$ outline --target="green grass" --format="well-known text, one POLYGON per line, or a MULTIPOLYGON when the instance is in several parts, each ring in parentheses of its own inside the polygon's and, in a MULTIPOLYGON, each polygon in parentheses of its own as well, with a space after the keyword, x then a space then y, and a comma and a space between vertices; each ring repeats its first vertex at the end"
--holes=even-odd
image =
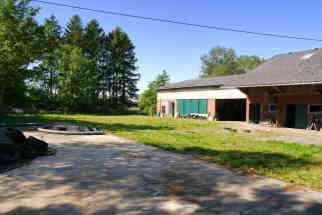
POLYGON ((114 116, 89 115, 12 115, 4 120, 10 122, 48 122, 65 121, 76 122, 93 126, 103 129, 108 133, 134 140, 145 144, 152 145, 167 150, 183 153, 187 153, 192 154, 200 158, 248 173, 254 173, 280 179, 297 185, 301 185, 322 190, 322 146, 292 144, 276 141, 261 141, 251 135, 240 135, 236 133, 224 131, 222 128, 224 124, 220 123, 206 121, 183 119, 157 118, 140 115, 114 116))

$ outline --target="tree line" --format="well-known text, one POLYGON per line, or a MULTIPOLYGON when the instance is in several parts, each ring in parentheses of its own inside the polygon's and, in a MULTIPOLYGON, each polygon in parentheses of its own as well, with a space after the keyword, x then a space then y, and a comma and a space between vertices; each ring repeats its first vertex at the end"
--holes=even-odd
POLYGON ((140 77, 136 65, 137 59, 134 52, 135 46, 127 34, 118 27, 107 34, 96 20, 92 20, 85 25, 78 15, 73 16, 65 27, 60 26, 55 15, 45 19, 43 24, 39 24, 35 19, 39 9, 30 6, 30 0, 2 0, 0 4, 0 84, 0 110, 9 107, 31 107, 35 109, 52 110, 59 110, 67 112, 106 112, 117 109, 121 111, 130 106, 137 97, 137 83, 140 77))

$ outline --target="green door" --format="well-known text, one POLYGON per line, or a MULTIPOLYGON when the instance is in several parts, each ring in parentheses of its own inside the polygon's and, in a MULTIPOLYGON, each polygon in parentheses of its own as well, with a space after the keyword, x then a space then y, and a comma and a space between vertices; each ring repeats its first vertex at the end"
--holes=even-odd
POLYGON ((306 128, 307 120, 307 105, 301 104, 296 104, 295 107, 296 107, 295 113, 296 111, 295 118, 295 128, 305 129, 306 128))
POLYGON ((183 100, 177 100, 177 111, 181 116, 183 113, 183 100))
POLYGON ((177 113, 178 111, 180 115, 183 116, 188 115, 190 112, 190 100, 180 99, 181 100, 177 100, 177 113))
POLYGON ((186 115, 190 114, 191 110, 191 101, 189 100, 183 100, 184 111, 184 115, 186 115))
POLYGON ((260 113, 261 105, 259 104, 251 104, 251 122, 256 123, 258 124, 260 121, 260 113))
POLYGON ((180 99, 178 100, 177 101, 177 113, 178 111, 180 115, 183 116, 193 113, 206 114, 208 113, 208 100, 206 99, 180 99))
POLYGON ((208 100, 204 99, 200 99, 202 100, 199 100, 199 104, 198 106, 199 112, 197 113, 203 114, 207 114, 208 112, 208 100))
POLYGON ((191 112, 189 113, 199 113, 199 106, 198 108, 199 104, 198 106, 199 102, 199 101, 200 100, 195 99, 191 100, 191 112))

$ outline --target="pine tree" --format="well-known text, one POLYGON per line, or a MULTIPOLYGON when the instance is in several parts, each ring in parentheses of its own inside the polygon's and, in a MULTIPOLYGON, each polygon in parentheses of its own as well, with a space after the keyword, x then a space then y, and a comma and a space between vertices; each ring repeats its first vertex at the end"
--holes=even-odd
POLYGON ((135 65, 137 61, 134 50, 135 48, 133 44, 126 33, 119 28, 117 28, 108 34, 107 40, 108 46, 108 50, 110 54, 109 70, 110 80, 109 95, 113 104, 120 105, 128 105, 130 100, 136 98, 138 89, 137 89, 136 85, 140 75, 136 72, 137 68, 135 65))
POLYGON ((84 30, 84 34, 83 38, 84 42, 82 47, 83 47, 85 55, 90 59, 93 59, 98 60, 101 51, 104 38, 104 31, 100 26, 97 20, 91 20, 86 26, 84 30))
POLYGON ((69 23, 67 24, 66 29, 64 35, 65 42, 66 44, 82 48, 84 41, 84 30, 83 25, 81 19, 79 15, 74 15, 71 19, 69 23))
POLYGON ((102 72, 103 50, 104 42, 103 44, 104 38, 105 36, 104 31, 96 20, 93 20, 89 22, 85 28, 84 33, 84 42, 82 47, 83 47, 85 57, 88 59, 91 65, 90 70, 90 72, 92 76, 95 81, 91 87, 91 92, 89 93, 93 96, 93 101, 96 100, 98 101, 101 91, 100 82, 103 76, 102 72))

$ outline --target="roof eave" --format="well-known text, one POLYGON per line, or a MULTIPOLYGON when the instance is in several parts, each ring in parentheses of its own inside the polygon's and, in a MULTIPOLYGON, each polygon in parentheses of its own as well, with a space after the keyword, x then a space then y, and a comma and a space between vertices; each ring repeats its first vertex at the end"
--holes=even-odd
POLYGON ((248 88, 263 87, 280 86, 289 86, 306 85, 313 85, 322 84, 322 82, 318 81, 320 82, 312 82, 296 83, 288 83, 282 84, 284 83, 276 84, 269 84, 253 85, 243 85, 229 86, 225 86, 227 87, 223 86, 222 88, 248 88))
POLYGON ((205 85, 203 86, 195 86, 179 87, 172 87, 166 88, 160 87, 162 88, 157 88, 157 91, 165 90, 169 90, 184 89, 199 88, 203 88, 214 87, 218 87, 218 88, 224 85, 205 85))

